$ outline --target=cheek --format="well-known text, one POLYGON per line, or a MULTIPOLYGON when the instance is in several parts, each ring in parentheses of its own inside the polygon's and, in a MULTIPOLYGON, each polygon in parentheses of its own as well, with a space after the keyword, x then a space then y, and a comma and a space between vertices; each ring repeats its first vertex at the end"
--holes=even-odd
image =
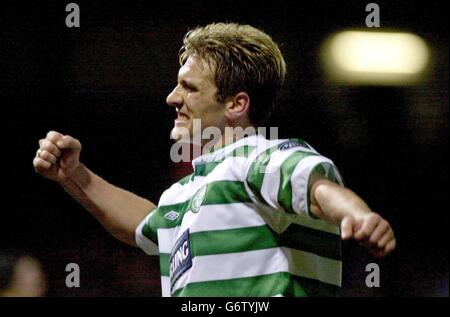
POLYGON ((224 117, 224 105, 217 103, 216 99, 210 96, 194 95, 188 95, 185 100, 185 104, 188 111, 192 120, 193 118, 200 119, 206 123, 214 123, 218 120, 222 120, 222 117, 224 117))
POLYGON ((207 114, 201 124, 205 127, 215 127, 221 130, 221 132, 224 127, 226 122, 225 117, 221 111, 219 110, 214 110, 216 111, 211 111, 207 114))

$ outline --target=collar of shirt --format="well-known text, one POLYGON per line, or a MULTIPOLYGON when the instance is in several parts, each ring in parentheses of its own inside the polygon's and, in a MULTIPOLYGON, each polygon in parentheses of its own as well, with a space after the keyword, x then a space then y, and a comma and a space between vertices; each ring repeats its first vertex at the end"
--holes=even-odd
POLYGON ((257 146, 263 142, 268 142, 270 141, 260 134, 255 134, 257 135, 253 135, 246 137, 242 138, 235 142, 218 149, 211 152, 198 157, 193 160, 192 163, 194 170, 196 169, 196 166, 212 162, 217 162, 222 160, 229 154, 234 150, 245 145, 250 146, 257 146))

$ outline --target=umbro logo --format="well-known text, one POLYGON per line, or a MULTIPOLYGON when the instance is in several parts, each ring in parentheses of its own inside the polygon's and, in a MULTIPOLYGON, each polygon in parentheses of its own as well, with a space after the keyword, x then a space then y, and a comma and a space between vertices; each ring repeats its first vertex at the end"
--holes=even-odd
POLYGON ((179 213, 175 211, 172 211, 168 212, 168 213, 164 215, 164 219, 165 218, 172 221, 176 220, 179 216, 179 213))

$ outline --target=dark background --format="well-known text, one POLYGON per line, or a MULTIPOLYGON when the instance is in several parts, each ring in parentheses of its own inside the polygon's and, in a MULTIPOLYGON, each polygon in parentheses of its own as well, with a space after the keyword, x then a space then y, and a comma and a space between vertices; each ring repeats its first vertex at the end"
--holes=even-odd
POLYGON ((383 260, 375 259, 352 243, 344 244, 344 296, 448 296, 448 146, 448 71, 447 2, 380 1, 382 28, 413 32, 423 37, 431 48, 432 58, 429 76, 421 83, 406 87, 368 86, 340 86, 327 81, 320 66, 319 53, 321 43, 330 33, 347 28, 365 28, 366 1, 345 1, 329 3, 324 1, 283 2, 192 1, 77 1, 81 10, 81 28, 65 27, 65 2, 37 1, 2 1, 0 5, 0 66, 1 188, 0 247, 25 249, 34 254, 44 264, 49 280, 48 296, 160 296, 158 259, 115 241, 98 223, 55 184, 36 175, 31 164, 39 141, 51 129, 80 138, 83 145, 82 159, 85 164, 112 183, 156 201, 163 190, 188 170, 169 161, 169 134, 175 113, 165 103, 165 98, 174 85, 178 68, 178 51, 183 36, 189 28, 215 21, 227 21, 252 24, 268 32, 280 45, 288 66, 287 82, 270 126, 278 126, 280 137, 301 137, 335 162, 344 176, 347 186, 362 196, 372 208, 390 221, 396 232, 398 247, 393 255, 383 260), (65 265, 71 262, 79 263, 81 271, 81 287, 73 290, 65 287, 65 265), (381 266, 381 287, 373 290, 365 287, 365 266, 372 261, 381 266))

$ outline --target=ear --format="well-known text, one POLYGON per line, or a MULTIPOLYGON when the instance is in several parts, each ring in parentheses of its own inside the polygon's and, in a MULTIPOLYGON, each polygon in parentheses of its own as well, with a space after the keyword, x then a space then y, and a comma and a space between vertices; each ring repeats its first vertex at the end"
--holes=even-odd
POLYGON ((249 115, 248 114, 250 105, 250 99, 249 95, 245 92, 239 92, 229 99, 225 104, 226 108, 225 115, 229 120, 237 120, 249 115))

